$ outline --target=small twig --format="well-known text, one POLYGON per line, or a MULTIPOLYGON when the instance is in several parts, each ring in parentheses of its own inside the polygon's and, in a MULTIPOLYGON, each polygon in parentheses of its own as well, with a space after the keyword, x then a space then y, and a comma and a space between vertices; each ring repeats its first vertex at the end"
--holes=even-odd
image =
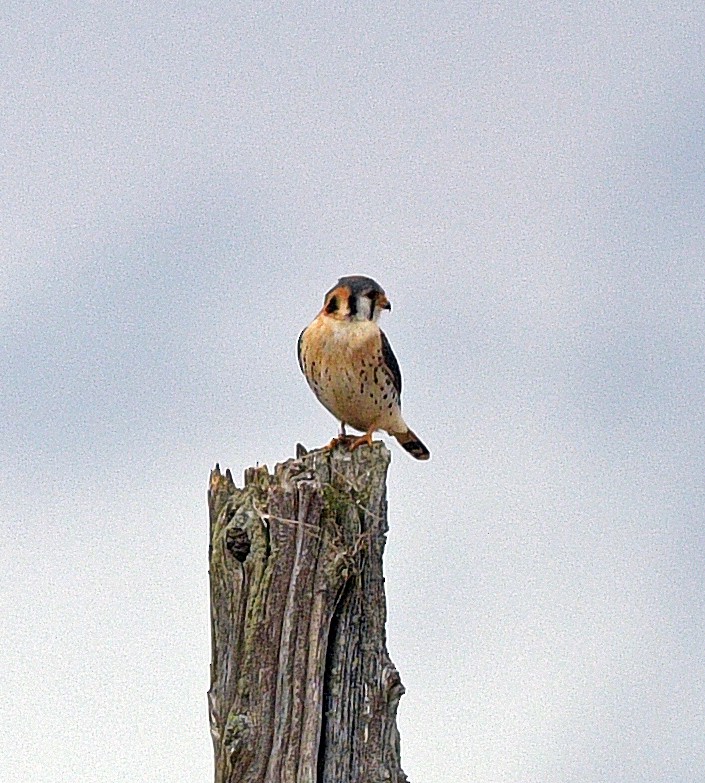
POLYGON ((267 513, 261 510, 253 500, 252 503, 252 507, 260 518, 268 523, 270 519, 294 526, 301 526, 309 528, 318 535, 321 535, 318 527, 309 523, 307 523, 301 520, 297 520, 280 517, 272 514, 267 513))

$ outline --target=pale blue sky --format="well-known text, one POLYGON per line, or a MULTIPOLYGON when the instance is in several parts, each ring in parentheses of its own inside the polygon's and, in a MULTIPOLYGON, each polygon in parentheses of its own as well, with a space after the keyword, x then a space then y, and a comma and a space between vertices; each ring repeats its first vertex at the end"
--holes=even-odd
POLYGON ((700 783, 705 777, 704 305, 705 297, 705 13, 701 3, 547 3, 283 5, 207 3, 100 6, 78 3, 6 5, 0 12, 0 241, 0 616, 0 778, 10 781, 209 781, 212 767, 206 703, 209 656, 206 482, 215 461, 239 475, 248 465, 286 460, 299 440, 311 448, 329 441, 337 425, 308 391, 296 365, 295 341, 339 275, 363 272, 380 281, 395 307, 383 324, 403 368, 405 417, 434 455, 419 465, 391 442, 390 525, 386 563, 390 651, 407 688, 399 713, 404 768, 413 783, 700 783))

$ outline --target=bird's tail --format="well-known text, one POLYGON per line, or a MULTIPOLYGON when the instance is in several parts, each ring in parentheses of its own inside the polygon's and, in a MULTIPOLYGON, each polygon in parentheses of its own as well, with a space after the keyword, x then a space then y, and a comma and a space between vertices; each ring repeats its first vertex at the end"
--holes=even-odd
POLYGON ((401 433, 392 433, 402 447, 414 457, 420 460, 427 460, 430 456, 430 452, 426 447, 411 430, 401 433))

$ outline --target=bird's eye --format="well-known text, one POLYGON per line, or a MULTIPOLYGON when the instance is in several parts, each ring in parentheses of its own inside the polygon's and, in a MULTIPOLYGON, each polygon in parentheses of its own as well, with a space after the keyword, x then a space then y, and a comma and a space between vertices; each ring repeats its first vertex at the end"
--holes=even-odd
POLYGON ((326 306, 326 313, 331 314, 337 310, 339 306, 338 298, 334 296, 329 301, 326 306))

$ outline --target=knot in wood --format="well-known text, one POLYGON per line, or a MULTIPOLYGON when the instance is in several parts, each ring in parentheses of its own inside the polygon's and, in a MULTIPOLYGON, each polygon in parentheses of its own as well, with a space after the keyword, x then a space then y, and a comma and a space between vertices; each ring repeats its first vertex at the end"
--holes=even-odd
POLYGON ((243 563, 246 559, 250 552, 251 544, 249 537, 245 530, 239 527, 231 527, 226 530, 225 543, 226 547, 230 553, 238 562, 243 563))
POLYGON ((403 685, 398 671, 393 664, 389 663, 384 666, 382 677, 382 684, 387 694, 387 697, 390 702, 394 701, 398 702, 401 697, 406 691, 403 685))

